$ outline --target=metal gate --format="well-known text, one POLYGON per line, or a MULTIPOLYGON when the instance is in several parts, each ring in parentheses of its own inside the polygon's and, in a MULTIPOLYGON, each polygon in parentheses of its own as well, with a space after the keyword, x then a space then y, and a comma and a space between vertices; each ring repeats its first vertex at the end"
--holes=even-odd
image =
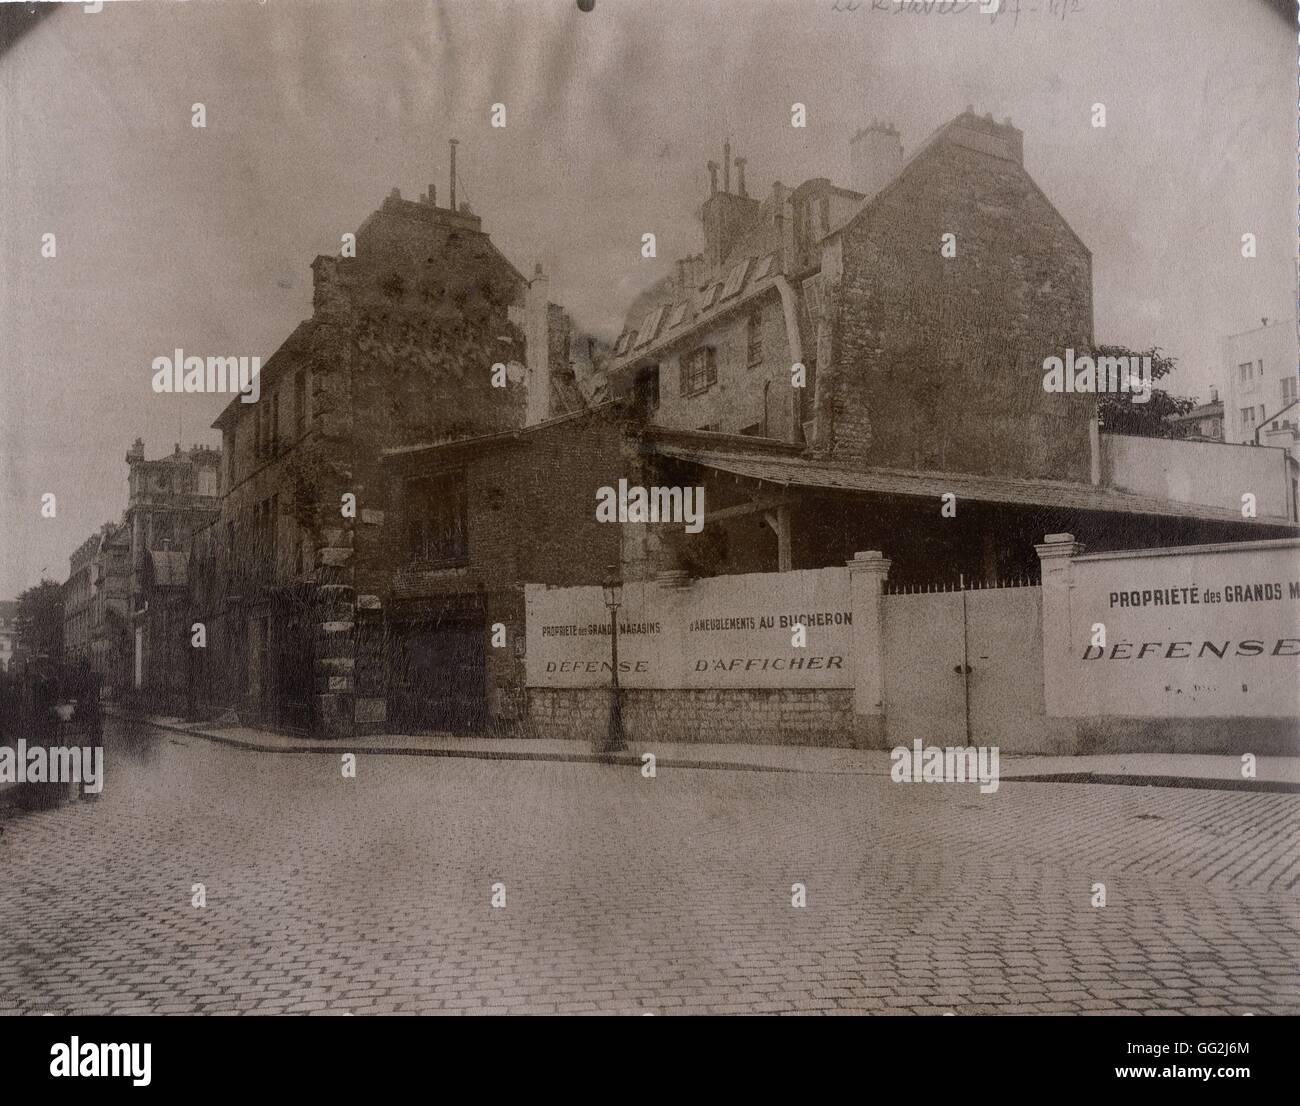
POLYGON ((1035 584, 968 585, 964 580, 956 586, 888 590, 883 598, 884 704, 887 738, 891 745, 908 745, 918 739, 927 745, 996 745, 1009 752, 1040 749, 1046 727, 1043 686, 1040 587, 1035 584))
POLYGON ((442 731, 465 733, 481 732, 486 722, 486 626, 481 595, 467 594, 407 602, 395 613, 386 650, 389 663, 389 715, 396 732, 442 731))
POLYGON ((277 596, 273 606, 274 615, 271 646, 273 658, 271 669, 274 693, 271 705, 272 719, 276 726, 306 732, 314 731, 316 718, 316 700, 315 641, 317 619, 311 604, 298 594, 290 592, 277 596))

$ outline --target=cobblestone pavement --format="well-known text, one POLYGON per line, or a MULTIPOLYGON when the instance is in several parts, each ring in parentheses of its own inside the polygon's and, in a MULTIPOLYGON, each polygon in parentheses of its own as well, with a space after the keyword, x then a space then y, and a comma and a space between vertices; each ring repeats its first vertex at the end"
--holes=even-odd
POLYGON ((635 767, 361 755, 356 779, 342 778, 339 757, 253 753, 117 721, 108 726, 107 785, 98 800, 0 816, 0 1012, 146 1013, 611 1012, 1300 1013, 1300 795, 1006 782, 990 796, 969 785, 894 785, 884 778, 675 769, 646 780, 635 767), (807 907, 791 907, 792 884, 806 886, 807 907), (191 906, 192 884, 206 885, 206 907, 191 906), (1106 907, 1091 906, 1096 882, 1106 884, 1106 907), (505 908, 491 906, 495 883, 505 884, 505 908))

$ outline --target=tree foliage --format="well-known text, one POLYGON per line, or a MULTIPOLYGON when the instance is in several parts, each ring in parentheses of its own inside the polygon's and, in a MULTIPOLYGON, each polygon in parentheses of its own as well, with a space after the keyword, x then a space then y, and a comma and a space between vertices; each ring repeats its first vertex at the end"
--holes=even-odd
POLYGON ((1143 402, 1134 402, 1135 396, 1128 392, 1100 393, 1098 405, 1099 428, 1101 432, 1164 438, 1176 438, 1184 436, 1186 428, 1170 421, 1170 417, 1185 414, 1197 406, 1194 399, 1176 396, 1154 386, 1154 382, 1164 378, 1177 367, 1175 359, 1162 353, 1159 347, 1143 351, 1134 351, 1125 347, 1107 345, 1094 348, 1093 357, 1126 357, 1150 358, 1153 384, 1150 400, 1143 402))
POLYGON ((19 641, 23 649, 34 656, 45 652, 56 663, 61 659, 63 646, 63 602, 61 585, 47 579, 21 593, 17 601, 17 628, 19 641))

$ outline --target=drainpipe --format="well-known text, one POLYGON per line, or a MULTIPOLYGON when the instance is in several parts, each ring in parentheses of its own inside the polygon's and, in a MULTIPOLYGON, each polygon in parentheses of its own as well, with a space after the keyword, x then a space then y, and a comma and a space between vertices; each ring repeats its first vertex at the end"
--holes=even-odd
MULTIPOLYGON (((775 276, 775 284, 780 294, 787 340, 791 356, 791 363, 805 363, 803 355, 794 291, 784 274, 775 276)), ((791 391, 790 416, 788 431, 788 439, 792 442, 800 442, 799 407, 791 391)))

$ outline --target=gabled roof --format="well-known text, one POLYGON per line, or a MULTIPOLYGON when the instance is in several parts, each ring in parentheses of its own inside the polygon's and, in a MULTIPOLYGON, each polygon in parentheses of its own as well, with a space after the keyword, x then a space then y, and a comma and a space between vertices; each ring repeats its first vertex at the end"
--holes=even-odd
MULTIPOLYGON (((840 232, 857 222, 873 209, 882 198, 902 185, 913 173, 916 167, 922 164, 938 151, 956 131, 969 128, 970 121, 986 127, 991 123, 991 116, 986 116, 983 120, 969 108, 939 127, 905 159, 893 177, 875 192, 865 198, 855 213, 839 227, 833 228, 828 237, 840 232)), ((1091 256, 1091 251, 1051 202, 1026 170, 1022 157, 1015 162, 1026 180, 1081 248, 1091 256)), ((967 143, 955 143, 966 148, 978 149, 992 157, 1000 156, 985 148, 971 146, 967 143)))
POLYGON ((618 406, 616 401, 608 400, 599 404, 547 419, 530 425, 473 437, 387 448, 381 455, 383 461, 453 450, 474 450, 510 444, 563 424, 610 412, 618 406))

